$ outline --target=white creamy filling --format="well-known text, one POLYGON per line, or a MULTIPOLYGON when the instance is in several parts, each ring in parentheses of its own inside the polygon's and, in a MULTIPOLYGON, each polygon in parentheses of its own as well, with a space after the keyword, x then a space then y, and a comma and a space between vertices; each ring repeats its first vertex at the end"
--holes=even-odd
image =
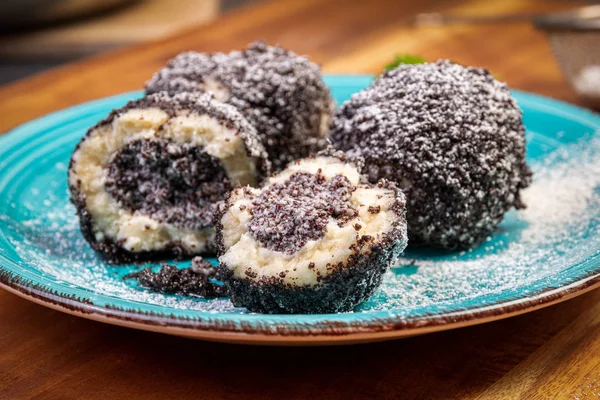
MULTIPOLYGON (((230 207, 221 220, 223 227, 223 243, 227 251, 218 259, 233 271, 235 277, 257 281, 264 277, 274 276, 279 277, 281 272, 285 272, 284 282, 299 285, 313 285, 318 283, 317 277, 319 273, 324 277, 328 274, 327 265, 345 264, 348 258, 354 251, 350 248, 362 235, 371 235, 377 241, 381 240, 383 234, 390 231, 397 216, 390 208, 395 201, 395 192, 388 189, 359 186, 350 199, 352 206, 358 209, 358 216, 341 227, 332 218, 326 228, 325 236, 317 240, 311 240, 297 252, 291 255, 267 249, 261 246, 248 231, 247 226, 251 216, 250 212, 251 200, 244 196, 243 189, 236 189, 232 195, 230 207), (381 209, 378 213, 369 212, 369 206, 381 209), (245 273, 249 270, 253 273, 251 277, 245 273), (359 231, 355 230, 355 224, 360 225, 359 231)), ((306 165, 306 169, 295 167, 294 171, 316 172, 320 168, 329 180, 335 175, 335 171, 345 171, 353 184, 358 183, 359 175, 355 168, 334 158, 326 158, 327 162, 322 158, 306 160, 299 165, 306 165)), ((270 183, 284 181, 277 176, 271 179, 270 183)), ((281 173, 288 178, 291 173, 286 170, 281 173)), ((249 189, 254 193, 260 193, 258 189, 249 189)), ((366 245, 362 251, 368 251, 366 245)))
POLYGON ((239 183, 243 185, 255 183, 255 161, 247 156, 244 143, 237 132, 224 127, 215 119, 206 115, 190 114, 179 114, 172 118, 165 112, 157 108, 130 110, 116 117, 112 124, 100 127, 90 134, 81 144, 73 156, 74 164, 69 177, 70 185, 76 185, 80 182, 79 190, 85 195, 87 209, 91 216, 97 240, 102 240, 106 236, 117 241, 123 241, 122 247, 131 252, 162 250, 169 242, 178 241, 188 252, 201 253, 214 238, 214 228, 208 228, 197 230, 183 229, 167 223, 160 222, 138 212, 130 212, 119 207, 118 202, 104 189, 108 174, 107 167, 113 154, 123 148, 130 142, 141 139, 170 139, 179 144, 189 143, 202 146, 208 154, 220 160, 233 184, 239 183))
POLYGON ((333 157, 324 157, 319 157, 303 159, 292 163, 286 167, 283 171, 269 179, 268 184, 282 183, 289 179, 289 177, 297 172, 305 172, 315 174, 318 172, 328 180, 337 175, 342 175, 349 179, 351 185, 358 185, 360 181, 360 175, 358 171, 353 165, 343 162, 337 158, 333 157))
MULTIPOLYGON (((329 112, 325 112, 321 114, 321 115, 319 127, 319 136, 322 137, 326 136, 328 134, 332 118, 331 114, 329 112)), ((335 102, 332 102, 332 110, 335 110, 336 106, 335 107, 335 102)))
POLYGON ((212 94, 214 98, 220 101, 225 102, 229 99, 230 93, 228 89, 222 83, 217 80, 205 76, 203 84, 198 85, 201 89, 207 92, 212 94))

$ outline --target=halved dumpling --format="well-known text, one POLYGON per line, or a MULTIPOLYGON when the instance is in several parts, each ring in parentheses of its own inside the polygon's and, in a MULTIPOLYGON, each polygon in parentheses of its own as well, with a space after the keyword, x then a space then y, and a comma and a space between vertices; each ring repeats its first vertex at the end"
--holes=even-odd
POLYGON ((382 181, 377 184, 362 184, 358 166, 337 154, 327 154, 294 162, 280 173, 270 178, 262 189, 238 188, 232 191, 217 222, 217 241, 220 257, 219 275, 227 286, 233 305, 245 307, 254 312, 271 313, 328 313, 349 311, 368 298, 380 284, 384 273, 407 245, 404 194, 390 182, 382 181))
POLYGON ((124 107, 114 111, 105 119, 89 130, 77 146, 72 156, 69 171, 69 184, 73 202, 77 208, 83 234, 93 248, 115 262, 157 258, 168 256, 189 256, 214 251, 214 215, 217 205, 235 185, 256 185, 267 175, 269 167, 266 153, 254 129, 234 107, 219 102, 207 94, 187 93, 172 95, 162 92, 131 102, 124 107))

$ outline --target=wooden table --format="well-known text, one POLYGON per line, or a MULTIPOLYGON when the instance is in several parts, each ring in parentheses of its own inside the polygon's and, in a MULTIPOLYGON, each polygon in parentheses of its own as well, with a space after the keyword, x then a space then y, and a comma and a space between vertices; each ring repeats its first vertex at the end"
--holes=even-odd
MULTIPOLYGON (((145 0, 131 2, 91 17, 73 20, 68 23, 50 25, 32 31, 0 36, 0 58, 13 61, 70 60, 125 45, 140 43, 175 33, 186 27, 197 26, 212 20, 219 14, 220 0, 177 0, 177 7, 173 7, 173 0, 145 0)), ((63 10, 78 9, 81 5, 81 0, 63 0, 56 7, 63 10)), ((49 7, 38 14, 39 19, 56 12, 56 8, 49 7)))
MULTIPOLYGON (((108 399, 113 398, 144 399, 181 398, 223 399, 277 399, 300 398, 325 399, 441 399, 504 398, 511 399, 590 398, 600 394, 600 291, 592 291, 576 299, 532 313, 490 324, 397 341, 349 347, 313 348, 275 348, 236 346, 194 341, 100 324, 52 311, 0 290, 0 398, 108 399)), ((395 0, 357 1, 290 0, 253 4, 206 26, 162 41, 103 55, 45 73, 0 89, 0 131, 47 112, 87 100, 141 87, 144 80, 176 53, 187 48, 206 51, 236 49, 257 38, 279 43, 322 63, 325 72, 376 72, 396 52, 414 52, 431 59, 446 57, 465 64, 484 65, 515 87, 573 102, 579 102, 561 77, 544 37, 525 22, 513 22, 411 27, 411 17, 419 13, 436 11, 466 14, 533 12, 565 7, 562 3, 509 1, 497 2, 418 1, 401 3, 395 0)))

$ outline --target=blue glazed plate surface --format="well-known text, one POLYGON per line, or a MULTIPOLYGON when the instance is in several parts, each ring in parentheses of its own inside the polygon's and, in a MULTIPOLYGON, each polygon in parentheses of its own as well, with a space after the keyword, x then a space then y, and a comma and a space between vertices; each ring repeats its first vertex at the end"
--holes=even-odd
MULTIPOLYGON (((496 233, 481 246, 469 252, 408 251, 386 277, 382 286, 369 301, 351 313, 328 315, 258 315, 232 306, 227 299, 207 300, 151 293, 121 278, 141 266, 110 266, 97 257, 80 235, 73 207, 69 204, 66 181, 68 163, 71 152, 88 127, 141 93, 133 92, 91 102, 57 112, 27 123, 0 137, 0 284, 6 289, 44 305, 88 318, 120 325, 186 336, 226 341, 285 344, 358 342, 405 336, 485 322, 529 311, 575 296, 600 284, 600 116, 574 106, 523 92, 513 92, 524 112, 528 141, 527 158, 535 173, 533 186, 523 194, 529 207, 523 212, 510 211, 496 233)), ((371 76, 326 76, 338 104, 370 83, 371 76)), ((177 263, 184 267, 190 261, 177 263)))

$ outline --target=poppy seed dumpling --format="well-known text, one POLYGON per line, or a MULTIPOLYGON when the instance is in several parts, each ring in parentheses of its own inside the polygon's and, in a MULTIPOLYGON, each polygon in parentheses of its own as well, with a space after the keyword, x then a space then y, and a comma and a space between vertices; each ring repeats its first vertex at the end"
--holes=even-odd
POLYGON ((245 307, 254 312, 273 313, 328 313, 349 311, 368 298, 380 284, 384 273, 404 249, 407 244, 404 195, 393 183, 383 180, 376 184, 362 183, 358 165, 330 154, 297 161, 269 179, 261 189, 239 188, 233 190, 224 206, 217 225, 217 243, 219 247, 219 272, 234 305, 245 307))
POLYGON ((167 66, 157 72, 146 85, 147 94, 159 91, 177 92, 200 91, 212 93, 219 100, 235 106, 257 130, 275 170, 280 170, 290 161, 304 157, 316 152, 324 146, 324 137, 328 131, 334 107, 328 87, 324 83, 319 67, 307 58, 277 46, 269 46, 260 41, 251 44, 245 50, 226 53, 200 53, 191 51, 180 54, 168 62, 167 66))
POLYGON ((69 170, 69 183, 71 198, 77 209, 83 234, 94 249, 107 257, 109 261, 118 262, 160 258, 167 256, 187 256, 214 252, 214 216, 218 203, 223 201, 227 193, 236 185, 256 185, 268 174, 270 165, 266 153, 254 129, 234 107, 217 101, 208 94, 194 93, 171 94, 160 92, 128 103, 91 128, 78 144, 72 155, 69 170))
POLYGON ((369 87, 351 97, 340 109, 335 116, 330 137, 334 147, 350 155, 364 157, 366 166, 364 172, 372 182, 384 178, 397 182, 407 196, 407 215, 410 243, 447 248, 467 248, 479 243, 497 227, 510 207, 523 208, 520 191, 531 183, 531 173, 525 162, 525 132, 521 111, 506 85, 497 81, 484 69, 462 66, 446 60, 434 63, 401 66, 382 75, 369 87))

